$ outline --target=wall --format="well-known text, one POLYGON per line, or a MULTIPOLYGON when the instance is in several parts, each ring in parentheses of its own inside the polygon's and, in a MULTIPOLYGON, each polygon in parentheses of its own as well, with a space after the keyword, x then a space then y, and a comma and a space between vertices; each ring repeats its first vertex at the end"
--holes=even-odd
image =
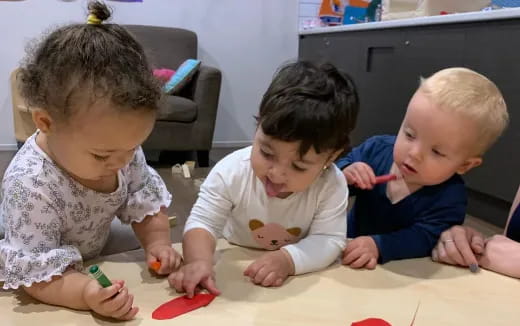
MULTIPOLYGON (((260 1, 212 0, 187 1, 183 0, 144 0, 140 3, 107 2, 114 8, 114 22, 125 24, 139 24, 178 27, 190 29, 196 32, 199 38, 199 58, 206 64, 216 66, 222 70, 223 76, 221 95, 214 140, 215 146, 227 146, 246 145, 250 143, 254 129, 254 121, 252 117, 256 112, 261 96, 267 87, 276 69, 281 63, 297 58, 298 31, 298 0, 264 0, 260 1)), ((12 120, 10 93, 8 79, 9 74, 18 64, 24 53, 25 44, 53 24, 59 24, 85 21, 86 1, 28 0, 15 2, 0 2, 0 11, 2 15, 0 22, 0 119, 0 150, 13 149, 15 143, 12 120)))
POLYGON ((299 25, 300 29, 303 26, 304 22, 310 20, 315 19, 318 15, 319 9, 322 1, 320 0, 299 0, 299 25))

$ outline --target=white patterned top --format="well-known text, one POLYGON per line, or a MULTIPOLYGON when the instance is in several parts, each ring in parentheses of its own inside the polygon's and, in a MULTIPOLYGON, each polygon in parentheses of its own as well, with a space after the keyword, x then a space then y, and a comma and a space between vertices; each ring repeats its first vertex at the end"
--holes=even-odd
POLYGON ((76 181, 66 172, 56 165, 36 143, 34 133, 17 153, 5 173, 0 194, 0 214, 4 221, 5 237, 0 243, 0 281, 4 281, 3 289, 30 286, 33 282, 50 281, 53 276, 60 275, 70 266, 78 270, 83 270, 82 261, 96 257, 100 253, 108 238, 111 223, 116 216, 124 223, 140 222, 148 215, 153 215, 159 212, 162 207, 168 207, 171 201, 171 196, 160 176, 147 165, 142 148, 137 149, 131 162, 118 172, 118 187, 113 193, 101 193, 85 187, 76 181))

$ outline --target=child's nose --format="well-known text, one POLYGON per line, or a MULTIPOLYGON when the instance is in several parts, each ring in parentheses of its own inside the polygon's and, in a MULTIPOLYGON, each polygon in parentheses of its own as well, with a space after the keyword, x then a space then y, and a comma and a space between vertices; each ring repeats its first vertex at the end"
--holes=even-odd
POLYGON ((271 181, 279 183, 285 178, 285 173, 286 175, 285 169, 279 164, 275 164, 270 167, 269 172, 270 178, 272 179, 271 181))
POLYGON ((131 156, 125 155, 123 156, 121 156, 114 158, 114 160, 108 164, 107 168, 110 170, 112 170, 116 171, 126 166, 131 158, 131 156))
POLYGON ((422 158, 422 151, 419 145, 415 145, 411 147, 409 152, 409 156, 413 159, 417 161, 420 161, 422 158))

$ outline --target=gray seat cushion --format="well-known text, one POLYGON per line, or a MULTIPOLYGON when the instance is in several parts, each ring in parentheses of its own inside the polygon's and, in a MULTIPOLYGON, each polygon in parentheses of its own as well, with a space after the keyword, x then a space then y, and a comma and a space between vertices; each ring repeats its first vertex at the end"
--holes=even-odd
POLYGON ((165 95, 161 101, 157 119, 159 121, 192 122, 196 120, 197 114, 197 104, 193 101, 187 98, 177 96, 165 95))

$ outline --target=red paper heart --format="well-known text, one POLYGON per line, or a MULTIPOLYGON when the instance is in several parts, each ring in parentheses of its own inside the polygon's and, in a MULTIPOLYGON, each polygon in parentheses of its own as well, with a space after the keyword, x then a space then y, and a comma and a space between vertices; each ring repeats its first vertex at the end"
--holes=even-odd
POLYGON ((391 324, 382 319, 376 318, 369 318, 364 320, 352 323, 351 326, 392 326, 391 324))
POLYGON ((190 299, 185 296, 176 298, 165 303, 158 307, 152 314, 152 318, 158 320, 170 319, 191 311, 210 304, 216 295, 204 293, 199 293, 190 299))

